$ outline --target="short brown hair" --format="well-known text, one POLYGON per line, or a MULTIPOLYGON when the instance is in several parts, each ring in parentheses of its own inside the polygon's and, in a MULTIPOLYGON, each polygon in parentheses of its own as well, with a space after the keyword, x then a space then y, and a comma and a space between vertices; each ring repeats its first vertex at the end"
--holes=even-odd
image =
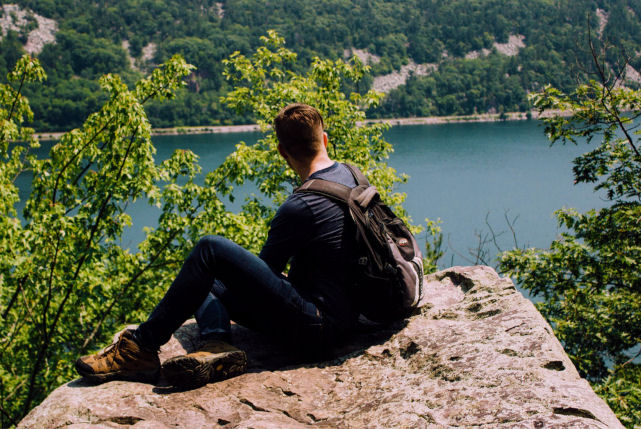
POLYGON ((289 104, 280 111, 274 120, 274 127, 278 140, 287 153, 291 155, 294 159, 303 160, 310 159, 318 153, 323 140, 322 134, 324 125, 322 117, 318 110, 311 106, 299 103, 289 104))

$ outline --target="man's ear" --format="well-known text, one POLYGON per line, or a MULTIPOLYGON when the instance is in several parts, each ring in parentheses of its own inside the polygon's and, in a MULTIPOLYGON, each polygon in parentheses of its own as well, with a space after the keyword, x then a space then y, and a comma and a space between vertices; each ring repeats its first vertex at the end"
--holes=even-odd
POLYGON ((288 155, 287 153, 280 143, 277 145, 277 149, 280 155, 286 160, 288 159, 288 155))
POLYGON ((328 136, 326 132, 323 132, 323 144, 326 149, 328 145, 328 136))

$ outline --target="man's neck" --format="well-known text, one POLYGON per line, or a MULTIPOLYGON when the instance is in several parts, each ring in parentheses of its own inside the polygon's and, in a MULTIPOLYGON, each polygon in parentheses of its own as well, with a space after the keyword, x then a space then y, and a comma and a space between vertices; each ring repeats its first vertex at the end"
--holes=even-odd
POLYGON ((297 165, 294 169, 303 182, 311 175, 317 171, 327 168, 333 165, 335 162, 325 155, 326 156, 320 156, 315 158, 310 162, 303 165, 297 165))

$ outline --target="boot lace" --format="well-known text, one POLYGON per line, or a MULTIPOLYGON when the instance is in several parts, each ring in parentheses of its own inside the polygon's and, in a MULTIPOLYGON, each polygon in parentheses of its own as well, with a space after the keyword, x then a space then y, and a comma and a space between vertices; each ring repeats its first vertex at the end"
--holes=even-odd
POLYGON ((100 357, 104 358, 110 365, 114 363, 116 353, 119 349, 120 343, 122 342, 125 331, 123 331, 118 337, 117 341, 111 344, 105 348, 100 352, 100 357))

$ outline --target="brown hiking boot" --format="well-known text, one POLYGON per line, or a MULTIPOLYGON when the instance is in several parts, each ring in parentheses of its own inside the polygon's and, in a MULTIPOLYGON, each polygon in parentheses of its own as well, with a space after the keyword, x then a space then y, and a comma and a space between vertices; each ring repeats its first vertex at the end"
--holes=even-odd
POLYGON ((76 370, 82 376, 99 383, 114 380, 153 381, 157 378, 160 367, 158 353, 139 346, 134 339, 132 330, 124 330, 117 337, 116 341, 96 354, 80 357, 75 364, 76 370))
POLYGON ((172 386, 191 389, 200 387, 210 382, 230 378, 245 372, 247 365, 247 358, 245 352, 223 341, 217 340, 210 340, 202 344, 197 351, 184 355, 173 357, 162 363, 162 372, 165 378, 172 386))

